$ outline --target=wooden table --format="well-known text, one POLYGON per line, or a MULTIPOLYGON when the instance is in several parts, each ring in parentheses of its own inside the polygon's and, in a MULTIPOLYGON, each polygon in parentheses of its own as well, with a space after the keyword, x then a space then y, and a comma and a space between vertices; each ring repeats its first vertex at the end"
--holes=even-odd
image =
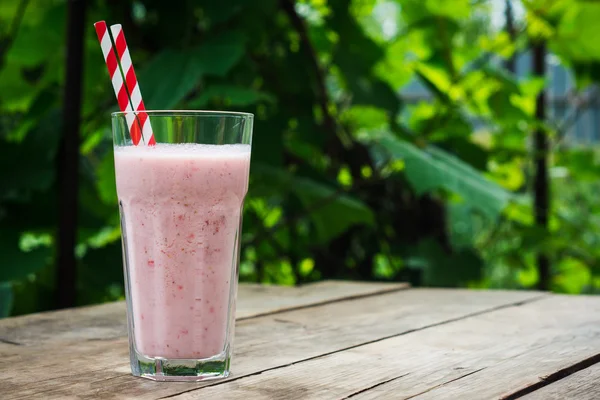
POLYGON ((411 289, 402 284, 324 282, 297 288, 269 287, 241 284, 232 376, 226 380, 203 383, 160 383, 130 376, 124 305, 119 303, 0 320, 0 399, 121 399, 291 399, 489 399, 600 399, 600 297, 583 296, 571 297, 536 292, 411 289))

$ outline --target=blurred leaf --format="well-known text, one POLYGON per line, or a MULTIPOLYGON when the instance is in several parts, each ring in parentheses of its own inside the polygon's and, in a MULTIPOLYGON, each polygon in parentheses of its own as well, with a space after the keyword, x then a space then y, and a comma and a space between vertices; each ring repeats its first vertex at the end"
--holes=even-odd
POLYGON ((341 121, 351 126, 353 129, 358 131, 363 130, 375 130, 388 128, 389 122, 389 116, 385 110, 376 107, 370 106, 355 105, 345 110, 340 117, 341 121))
POLYGON ((266 163, 273 165, 281 165, 283 158, 283 137, 282 133, 287 129, 287 119, 283 118, 273 118, 266 120, 255 118, 253 131, 260 134, 253 134, 252 155, 251 175, 254 171, 255 162, 266 163))
POLYGON ((353 103, 378 107, 390 111, 394 116, 401 105, 399 95, 385 82, 373 74, 373 70, 379 61, 383 60, 385 56, 385 50, 367 36, 356 20, 350 14, 347 1, 335 0, 330 2, 332 12, 329 19, 332 28, 337 32, 339 39, 333 54, 333 61, 340 69, 350 90, 353 94, 353 103))
POLYGON ((96 170, 97 178, 96 182, 98 193, 101 199, 105 204, 112 205, 117 204, 117 197, 115 176, 114 163, 114 152, 110 148, 105 154, 102 160, 96 170))
POLYGON ((489 97, 489 106, 490 108, 497 118, 508 121, 514 122, 525 121, 529 119, 529 116, 525 113, 521 107, 517 106, 511 98, 511 94, 501 91, 497 91, 489 97))
POLYGON ((558 272, 553 281, 553 289, 559 292, 574 294, 581 293, 587 285, 591 284, 591 276, 589 268, 581 261, 571 258, 566 258, 561 260, 557 268, 558 272))
POLYGON ((292 183, 295 193, 309 212, 309 216, 316 228, 319 241, 324 243, 336 237, 347 230, 350 226, 363 224, 370 225, 374 225, 374 216, 372 210, 362 202, 346 194, 342 193, 337 194, 336 190, 332 188, 304 178, 295 178, 292 183))
POLYGON ((446 149, 457 156, 464 161, 480 171, 484 171, 488 168, 488 164, 490 152, 483 148, 466 137, 449 137, 444 141, 436 144, 446 149))
POLYGON ((237 14, 243 11, 244 7, 249 4, 244 0, 221 0, 219 1, 207 1, 202 3, 202 9, 208 19, 209 18, 211 23, 221 23, 229 20, 237 14))
POLYGON ((157 55, 140 73, 139 80, 141 85, 144 89, 143 95, 145 104, 148 109, 170 109, 177 105, 189 92, 195 88, 203 72, 196 64, 195 53, 191 51, 165 50, 157 55))
POLYGON ((450 2, 445 0, 425 0, 425 5, 430 13, 437 15, 448 17, 457 20, 465 19, 469 16, 471 8, 472 7, 469 0, 454 0, 450 2))
POLYGON ((400 96, 388 86, 384 81, 377 78, 371 78, 369 79, 361 79, 352 82, 351 87, 355 95, 353 100, 354 104, 367 105, 371 105, 388 110, 394 116, 398 111, 401 105, 400 96))
POLYGON ((244 54, 246 38, 241 32, 233 31, 232 30, 205 41, 194 53, 194 67, 199 69, 203 74, 223 77, 240 61, 244 54))
MULTIPOLYGON (((386 48, 386 53, 385 58, 376 65, 375 70, 377 77, 387 82, 393 89, 397 89, 410 82, 413 77, 412 63, 410 57, 413 53, 417 53, 421 50, 426 52, 428 48, 419 42, 420 37, 414 34, 401 37, 386 48)), ((421 54, 424 58, 429 55, 425 53, 421 54)))
POLYGON ((600 17, 600 4, 590 1, 578 1, 568 7, 562 17, 560 23, 556 37, 549 42, 554 45, 559 52, 564 54, 570 59, 574 61, 583 61, 600 60, 600 43, 596 40, 589 40, 597 36, 597 31, 594 27, 600 17))
POLYGON ((0 143, 0 168, 5 171, 11 171, 11 174, 0 174, 0 191, 20 189, 47 190, 53 182, 54 176, 54 159, 57 149, 59 136, 54 127, 59 112, 53 112, 46 115, 27 135, 21 143, 0 143))
POLYGON ((525 174, 523 168, 522 161, 516 158, 514 161, 500 164, 494 162, 490 163, 490 171, 495 182, 499 183, 503 187, 512 191, 516 191, 522 188, 526 182, 525 174))
POLYGON ((482 278, 483 266, 483 260, 471 250, 464 250, 451 254, 447 254, 435 240, 424 240, 419 243, 410 253, 406 258, 406 265, 415 266, 422 271, 422 285, 429 286, 448 287, 463 286, 482 278))
POLYGON ((200 78, 205 75, 225 76, 234 65, 239 62, 244 53, 244 37, 236 32, 229 32, 206 41, 199 48, 187 50, 166 50, 160 53, 141 71, 139 80, 144 87, 144 100, 148 109, 170 109, 175 106, 198 85, 200 78))
POLYGON ((481 221, 478 221, 472 211, 471 207, 465 204, 460 203, 458 204, 449 204, 447 209, 448 213, 447 217, 448 221, 448 225, 451 243, 453 248, 458 250, 473 247, 476 234, 481 228, 481 221))
POLYGON ((120 226, 107 226, 103 228, 87 239, 87 242, 91 248, 98 249, 96 248, 101 248, 119 241, 120 243, 121 235, 120 226))
POLYGON ((511 194, 487 179, 479 172, 459 159, 441 150, 431 146, 423 150, 409 143, 390 136, 386 136, 380 139, 379 143, 391 153, 394 158, 404 159, 407 178, 418 194, 423 194, 436 189, 445 189, 460 195, 464 202, 491 218, 497 218, 511 198, 511 194))
POLYGON ((44 10, 42 19, 33 25, 25 24, 22 26, 15 38, 14 42, 8 52, 7 59, 9 63, 18 62, 21 67, 35 67, 51 58, 60 57, 64 42, 66 22, 66 2, 49 2, 48 6, 38 5, 27 7, 33 10, 27 10, 25 18, 27 21, 30 11, 36 11, 44 10))
POLYGON ((515 76, 512 76, 509 72, 493 67, 489 66, 485 66, 482 70, 486 77, 492 78, 499 83, 504 90, 509 93, 520 93, 520 89, 519 84, 515 76))
POLYGON ((251 89, 243 87, 228 85, 211 85, 203 90, 200 95, 189 102, 188 106, 194 108, 202 108, 209 104, 211 101, 218 100, 222 104, 229 106, 237 106, 242 107, 254 104, 262 101, 271 103, 275 101, 274 97, 268 94, 251 89))
POLYGON ((600 159, 595 149, 581 149, 575 148, 557 153, 557 164, 568 167, 569 173, 578 180, 597 181, 598 177, 600 174, 600 159))
POLYGON ((484 36, 480 38, 479 44, 483 50, 490 52, 494 52, 498 54, 502 57, 507 58, 511 57, 515 51, 515 45, 511 39, 509 34, 505 31, 501 31, 496 35, 492 37, 484 36))
POLYGON ((78 286, 86 289, 80 290, 78 294, 79 301, 84 304, 121 300, 123 293, 123 284, 122 251, 120 241, 114 241, 100 248, 90 248, 82 259, 78 269, 78 286), (107 260, 111 260, 112 265, 107 265, 107 260))
POLYGON ((12 230, 8 228, 2 228, 0 231, 0 254, 2 254, 2 262, 0 265, 0 282, 10 281, 23 278, 30 274, 35 272, 44 267, 47 263, 51 252, 48 247, 39 247, 28 252, 24 252, 19 249, 20 237, 20 232, 16 230, 12 230))
POLYGON ((371 209, 365 204, 341 190, 307 178, 298 177, 265 165, 253 166, 254 175, 250 188, 253 196, 283 195, 287 193, 293 193, 301 202, 304 207, 303 211, 315 227, 318 241, 324 243, 346 231, 350 226, 363 224, 368 225, 374 225, 374 215, 371 209))
POLYGON ((15 63, 7 63, 0 71, 0 87, 2 87, 2 93, 0 93, 0 103, 5 111, 25 111, 35 96, 34 86, 23 78, 21 71, 21 67, 15 63))
POLYGON ((438 65, 438 63, 423 63, 418 64, 416 68, 416 73, 420 80, 433 92, 441 99, 446 102, 450 101, 449 93, 452 86, 451 78, 448 71, 444 67, 443 65, 438 65))

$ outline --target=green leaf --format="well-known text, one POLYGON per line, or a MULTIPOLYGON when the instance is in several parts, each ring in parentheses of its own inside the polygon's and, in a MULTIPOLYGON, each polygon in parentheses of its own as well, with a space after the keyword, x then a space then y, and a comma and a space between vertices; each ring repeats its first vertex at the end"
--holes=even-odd
POLYGON ((202 7, 203 11, 212 23, 221 23, 227 21, 243 11, 244 7, 248 5, 247 0, 222 0, 218 1, 209 1, 203 2, 202 7))
POLYGON ((430 146, 425 151, 408 142, 400 140, 388 135, 380 139, 379 143, 395 158, 404 159, 407 179, 419 195, 438 189, 444 189, 460 195, 463 201, 491 218, 497 218, 511 198, 511 194, 496 184, 485 178, 480 172, 456 157, 440 149, 430 146))
POLYGON ((596 82, 600 81, 600 62, 578 62, 573 64, 573 70, 576 76, 577 81, 576 82, 578 88, 581 89, 589 86, 592 82, 596 82))
POLYGON ((114 153, 112 149, 109 149, 98 166, 96 171, 97 177, 96 184, 99 196, 104 203, 108 205, 112 205, 117 204, 117 199, 115 175, 114 162, 114 153))
POLYGON ((333 61, 341 70, 349 90, 353 95, 352 100, 353 104, 373 106, 388 110, 392 115, 396 114, 401 104, 398 93, 383 80, 375 76, 374 69, 378 62, 383 60, 386 54, 385 49, 368 37, 353 16, 351 16, 348 7, 348 1, 334 1, 329 4, 332 11, 330 20, 331 26, 336 32, 339 38, 333 54, 333 61))
POLYGON ((505 31, 502 31, 492 36, 488 36, 488 35, 480 37, 479 43, 478 43, 481 48, 487 52, 493 52, 499 54, 501 57, 506 58, 512 57, 516 49, 516 47, 511 38, 509 34, 505 31))
POLYGON ((230 31, 205 41, 194 53, 194 59, 195 67, 200 69, 203 74, 223 77, 240 61, 244 54, 246 38, 241 32, 230 31))
POLYGON ((115 301, 123 297, 123 281, 122 256, 122 249, 120 241, 113 241, 102 247, 89 249, 81 260, 78 270, 79 274, 78 279, 80 286, 87 289, 78 293, 78 299, 85 304, 111 301, 115 301), (112 264, 112 268, 107 268, 106 260, 111 260, 112 264))
POLYGON ((493 114, 499 119, 509 122, 516 123, 520 121, 527 121, 531 118, 523 111, 523 109, 514 103, 511 98, 511 94, 504 91, 497 91, 489 97, 488 102, 489 107, 493 114))
POLYGON ((558 165, 567 166, 570 173, 577 181, 581 182, 583 181, 596 182, 600 173, 600 161, 598 153, 591 149, 584 149, 574 148, 558 153, 557 156, 558 165))
POLYGON ((476 226, 475 215, 474 215, 470 206, 462 203, 454 203, 447 206, 447 212, 448 228, 451 244, 453 249, 464 249, 472 247, 477 230, 476 228, 481 228, 481 220, 479 226, 476 226))
POLYGON ((174 107, 192 90, 196 87, 203 71, 196 66, 195 53, 191 51, 165 50, 157 55, 140 73, 139 79, 140 84, 143 89, 144 102, 148 109, 170 109, 174 107))
POLYGON ((12 286, 10 282, 0 282, 0 318, 4 318, 9 316, 12 309, 13 303, 13 295, 12 286))
POLYGON ((554 291, 565 293, 574 294, 582 293, 586 286, 590 284, 590 271, 588 266, 581 261, 570 257, 568 257, 561 260, 559 264, 556 268, 557 274, 554 278, 552 287, 554 291))
POLYGON ((16 63, 7 62, 7 63, 0 71, 0 87, 2 87, 2 92, 0 96, 2 106, 4 110, 11 111, 25 111, 35 96, 34 86, 25 80, 22 75, 21 67, 16 63))
POLYGON ((272 118, 268 119, 256 118, 254 122, 254 130, 257 134, 253 135, 252 156, 252 163, 251 170, 252 172, 256 161, 273 165, 281 165, 283 161, 283 137, 282 133, 288 128, 288 120, 285 118, 272 118))
POLYGON ((11 171, 11 174, 0 174, 0 191, 17 190, 47 190, 51 185, 54 179, 54 159, 56 154, 60 132, 55 128, 59 116, 57 111, 48 113, 27 135, 21 143, 5 142, 0 141, 0 168, 5 171, 11 171))
POLYGON ((404 36, 402 39, 396 41, 387 47, 385 58, 378 63, 375 68, 375 72, 376 76, 389 84, 391 88, 398 90, 404 85, 410 82, 413 77, 412 63, 407 60, 409 57, 409 51, 414 49, 410 49, 406 42, 404 36))
POLYGON ((574 61, 585 61, 600 60, 600 41, 592 39, 597 36, 597 23, 600 18, 600 4, 589 1, 576 2, 566 9, 561 19, 556 38, 550 42, 556 50, 565 55, 570 59, 574 61))
POLYGON ((140 82, 144 89, 144 100, 148 109, 169 109, 174 107, 197 86, 201 77, 205 75, 225 76, 235 64, 239 62, 244 53, 244 38, 240 33, 230 32, 208 40, 197 48, 189 50, 166 50, 158 54, 140 73, 140 82))
POLYGON ((453 137, 451 136, 442 142, 438 143, 441 147, 450 151, 464 161, 475 168, 482 171, 486 170, 488 163, 488 151, 466 137, 453 137))
MULTIPOLYGON (((58 50, 63 48, 64 44, 66 21, 66 2, 47 2, 55 4, 51 8, 46 11, 40 21, 32 25, 28 25, 22 26, 15 38, 14 42, 8 51, 7 58, 8 62, 17 62, 24 67, 35 67, 52 58, 58 58, 62 57, 62 51, 58 50)), ((26 11, 25 19, 27 21, 30 9, 26 11)), ((40 7, 40 5, 29 7, 34 9, 40 7)))
POLYGON ((287 193, 293 194, 299 199, 316 230, 318 242, 325 243, 344 232, 353 225, 373 225, 375 220, 373 212, 369 207, 359 200, 343 192, 344 191, 308 178, 295 176, 283 170, 264 165, 254 165, 253 174, 250 186, 251 196, 281 196, 287 193))
POLYGON ((340 117, 341 121, 350 126, 356 130, 373 130, 384 129, 388 127, 390 118, 389 117, 385 110, 372 106, 355 105, 345 110, 340 117))
POLYGON ((406 264, 422 271, 422 280, 421 284, 425 286, 450 287, 465 286, 469 283, 482 279, 483 270, 483 261, 473 250, 463 250, 449 254, 443 250, 441 246, 434 240, 428 239, 420 242, 415 247, 405 259, 406 264))
POLYGON ((0 229, 0 254, 2 254, 2 262, 0 265, 0 282, 10 281, 23 278, 32 273, 34 273, 46 265, 50 254, 50 248, 46 247, 39 247, 28 252, 21 251, 19 246, 21 234, 18 230, 6 228, 0 229))
POLYGON ((520 93, 521 88, 519 87, 519 83, 516 78, 508 72, 501 69, 488 66, 484 66, 481 70, 487 77, 491 78, 501 84, 502 88, 507 91, 511 93, 520 93))
POLYGON ((341 193, 333 188, 309 179, 303 178, 294 178, 292 185, 296 195, 301 201, 307 210, 310 211, 309 216, 317 231, 317 235, 320 242, 325 243, 343 233, 350 227, 354 225, 374 225, 374 215, 371 209, 361 201, 346 194, 341 193))
POLYGON ((428 63, 422 62, 417 65, 416 70, 416 76, 433 92, 445 102, 451 102, 449 92, 452 86, 452 81, 448 72, 442 64, 429 62, 428 63))
POLYGON ((425 0, 425 5, 427 9, 431 14, 438 15, 451 18, 452 19, 459 20, 464 19, 469 17, 471 8, 470 0, 454 0, 450 1, 444 0, 425 0))
POLYGON ((260 102, 266 102, 273 103, 276 99, 271 95, 248 88, 230 85, 211 85, 202 91, 202 93, 196 98, 189 102, 188 106, 194 108, 202 108, 209 104, 212 101, 219 100, 219 102, 227 106, 238 106, 242 107, 254 104, 260 102))

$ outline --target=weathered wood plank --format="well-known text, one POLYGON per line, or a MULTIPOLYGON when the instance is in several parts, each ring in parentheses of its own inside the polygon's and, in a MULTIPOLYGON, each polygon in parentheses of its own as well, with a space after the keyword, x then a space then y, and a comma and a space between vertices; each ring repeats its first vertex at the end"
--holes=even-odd
POLYGON ((359 400, 386 399, 486 399, 507 396, 522 388, 536 384, 543 377, 571 366, 600 352, 600 325, 597 320, 600 313, 600 297, 587 297, 553 296, 516 307, 505 308, 425 329, 420 331, 375 342, 245 378, 231 383, 202 388, 175 396, 176 400, 187 400, 205 398, 250 399, 347 399, 359 400))
POLYGON ((515 313, 510 313, 505 310, 476 318, 471 325, 460 329, 449 330, 445 333, 459 338, 465 330, 473 330, 478 336, 472 341, 467 341, 463 338, 454 342, 454 346, 469 346, 469 352, 486 349, 489 355, 482 359, 481 354, 474 354, 470 360, 470 366, 475 369, 484 368, 479 372, 431 391, 417 399, 438 399, 441 393, 447 398, 459 398, 469 396, 476 398, 508 397, 512 394, 537 383, 560 370, 567 369, 600 353, 600 298, 596 296, 554 296, 548 299, 515 309, 515 313), (475 340, 479 340, 480 345, 471 345, 475 340))
MULTIPOLYGON (((0 320, 0 343, 10 344, 10 342, 27 345, 49 342, 55 343, 77 340, 102 340, 127 336, 127 331, 124 301, 95 306, 52 312, 42 313, 0 320)), ((377 283, 334 281, 325 281, 317 283, 296 287, 270 286, 251 284, 239 284, 237 319, 243 319, 298 308, 351 298, 356 298, 405 289, 409 286, 404 283, 377 283)))
MULTIPOLYGON (((446 290, 421 289, 403 291, 327 304, 239 321, 236 325, 236 341, 232 381, 224 386, 258 377, 240 378, 262 372, 267 376, 271 372, 263 372, 296 363, 300 365, 328 354, 340 352, 352 347, 417 330, 427 331, 429 327, 517 303, 539 298, 540 293, 522 292, 481 292, 461 290, 446 290)), ((0 379, 3 383, 3 394, 7 399, 34 396, 44 393, 44 399, 63 398, 74 394, 102 399, 121 398, 156 399, 201 387, 203 384, 158 384, 129 376, 128 350, 124 339, 102 341, 89 341, 53 346, 22 346, 18 353, 3 355, 4 365, 11 365, 10 369, 0 366, 0 379), (93 381, 92 377, 103 382, 93 381)), ((352 372, 350 376, 381 376, 379 365, 370 369, 362 368, 360 360, 347 362, 360 372, 352 372)), ((311 375, 310 385, 318 385, 317 375, 311 375)))
POLYGON ((590 367, 582 370, 546 386, 522 397, 523 400, 567 400, 571 399, 582 400, 595 400, 600 399, 600 364, 595 364, 590 367))
POLYGON ((239 294, 239 309, 236 314, 236 319, 245 319, 290 310, 318 305, 341 300, 358 298, 408 289, 409 285, 405 283, 383 283, 340 281, 322 281, 316 283, 295 287, 255 285, 248 284, 240 285, 239 294))

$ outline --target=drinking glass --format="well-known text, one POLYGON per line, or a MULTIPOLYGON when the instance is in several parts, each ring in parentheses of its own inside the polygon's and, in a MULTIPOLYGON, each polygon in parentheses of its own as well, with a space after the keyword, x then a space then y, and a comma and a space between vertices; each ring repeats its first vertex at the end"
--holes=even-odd
POLYGON ((116 181, 120 212, 131 367, 133 375, 161 381, 192 381, 229 376, 232 351, 243 205, 248 186, 253 115, 248 113, 199 111, 146 111, 157 145, 133 144, 127 122, 132 113, 117 112, 112 114, 116 181))

